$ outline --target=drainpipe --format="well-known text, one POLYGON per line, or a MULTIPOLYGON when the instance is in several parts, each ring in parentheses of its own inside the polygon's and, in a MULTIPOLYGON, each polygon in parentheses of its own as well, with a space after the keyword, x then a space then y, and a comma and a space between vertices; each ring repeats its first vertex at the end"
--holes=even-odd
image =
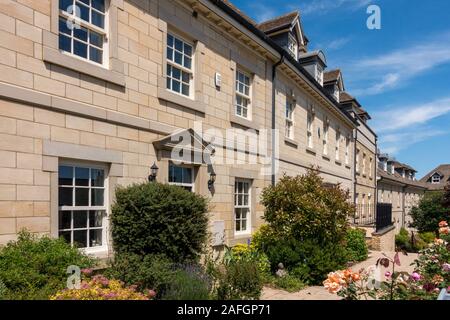
POLYGON ((357 166, 356 168, 357 163, 356 158, 357 160, 357 144, 358 132, 358 128, 355 128, 354 131, 354 163, 353 167, 354 175, 353 173, 354 181, 354 204, 356 204, 356 194, 357 176, 357 166))
POLYGON ((273 187, 276 183, 275 173, 275 165, 276 157, 275 153, 276 137, 275 133, 276 123, 276 99, 275 95, 276 87, 275 83, 277 67, 283 63, 284 61, 284 55, 282 54, 280 59, 277 63, 273 65, 272 70, 272 127, 271 125, 272 131, 272 135, 271 133, 272 141, 272 145, 271 178, 271 183, 273 187))
POLYGON ((377 178, 378 158, 378 139, 375 135, 375 156, 373 170, 373 175, 375 183, 374 205, 375 223, 376 224, 377 213, 378 195, 378 182, 377 178))

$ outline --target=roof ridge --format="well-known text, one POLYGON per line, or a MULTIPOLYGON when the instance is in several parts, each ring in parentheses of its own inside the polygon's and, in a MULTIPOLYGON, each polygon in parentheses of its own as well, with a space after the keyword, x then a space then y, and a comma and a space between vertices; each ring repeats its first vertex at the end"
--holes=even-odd
POLYGON ((283 18, 288 17, 290 15, 294 14, 294 13, 298 15, 298 16, 300 15, 300 11, 299 10, 295 10, 275 17, 269 19, 261 22, 257 24, 259 26, 263 24, 267 23, 283 18))

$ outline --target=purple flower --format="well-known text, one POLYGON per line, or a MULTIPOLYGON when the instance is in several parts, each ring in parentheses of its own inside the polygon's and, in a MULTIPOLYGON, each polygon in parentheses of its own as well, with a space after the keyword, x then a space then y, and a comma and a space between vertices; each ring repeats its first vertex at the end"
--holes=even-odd
POLYGON ((386 273, 385 271, 385 276, 386 278, 390 278, 391 276, 391 272, 387 271, 386 273))
POLYGON ((411 275, 411 278, 415 281, 419 281, 421 279, 421 275, 419 273, 415 272, 414 271, 411 275))
POLYGON ((86 269, 82 269, 81 272, 82 273, 86 275, 88 275, 92 274, 93 270, 94 269, 88 268, 84 268, 86 269))
POLYGON ((442 270, 446 272, 450 272, 450 264, 448 263, 444 263, 442 266, 442 270))

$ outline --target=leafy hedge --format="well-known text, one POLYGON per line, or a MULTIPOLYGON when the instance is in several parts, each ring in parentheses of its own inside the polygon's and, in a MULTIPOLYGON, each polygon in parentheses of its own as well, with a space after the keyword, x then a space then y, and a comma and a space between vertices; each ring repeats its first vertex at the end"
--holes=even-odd
POLYGON ((363 261, 367 259, 368 255, 368 247, 365 240, 365 231, 360 229, 354 229, 350 228, 347 232, 346 241, 346 248, 349 260, 354 262, 359 261, 363 261))
POLYGON ((11 242, 4 247, 0 249, 0 279, 4 285, 2 297, 4 299, 18 300, 23 299, 27 300, 42 299, 47 299, 58 291, 66 287, 68 274, 66 272, 68 267, 72 265, 78 266, 81 269, 94 266, 95 261, 81 253, 78 249, 72 247, 62 239, 52 239, 46 236, 40 238, 27 232, 20 232, 17 242, 11 242))
POLYGON ((116 252, 121 253, 132 253, 144 256, 150 254, 163 254, 174 262, 183 263, 188 260, 197 260, 205 244, 207 237, 208 215, 207 217, 208 204, 207 199, 178 187, 157 183, 146 183, 144 184, 136 184, 126 188, 119 188, 116 192, 116 202, 113 206, 111 216, 113 241, 116 252))

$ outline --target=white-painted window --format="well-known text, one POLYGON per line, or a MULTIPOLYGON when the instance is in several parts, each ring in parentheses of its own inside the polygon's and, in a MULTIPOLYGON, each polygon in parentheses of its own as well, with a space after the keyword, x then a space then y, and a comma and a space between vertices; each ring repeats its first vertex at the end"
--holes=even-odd
POLYGON ((174 185, 181 187, 190 192, 194 192, 194 173, 192 167, 184 166, 178 166, 171 163, 169 165, 169 184, 174 185))
POLYGON ((360 151, 361 150, 357 149, 356 154, 356 172, 359 173, 360 171, 360 151))
POLYGON ((298 58, 298 45, 296 40, 293 35, 289 34, 288 41, 288 49, 291 55, 297 60, 298 58))
POLYGON ((373 167, 373 161, 372 157, 370 157, 369 162, 369 176, 371 179, 373 175, 372 171, 373 167))
POLYGON ((350 161, 350 137, 348 136, 346 137, 345 146, 345 164, 348 165, 350 161))
POLYGON ((314 148, 313 136, 314 124, 314 113, 313 115, 312 111, 308 110, 307 119, 307 146, 310 148, 314 148))
POLYGON ((88 61, 108 67, 108 46, 107 42, 108 36, 108 20, 107 9, 108 5, 107 0, 59 0, 59 15, 58 19, 59 33, 59 50, 88 61))
POLYGON ((285 137, 292 139, 294 139, 294 117, 295 101, 291 99, 287 98, 286 102, 285 119, 285 137))
POLYGON ((336 134, 336 138, 335 153, 335 157, 336 161, 339 161, 340 159, 340 151, 341 137, 341 133, 339 129, 337 129, 336 134))
POLYGON ((241 70, 236 70, 236 86, 235 90, 236 94, 235 101, 235 111, 236 115, 247 119, 251 119, 251 76, 247 73, 241 70))
POLYGON ((187 41, 178 36, 168 33, 167 38, 166 61, 167 61, 166 80, 167 89, 181 95, 189 97, 192 95, 193 65, 193 45, 187 41))
POLYGON ((235 234, 249 234, 251 231, 251 181, 247 180, 236 179, 235 183, 234 200, 235 226, 235 234))
POLYGON ((323 85, 323 68, 321 66, 317 65, 316 77, 316 81, 320 84, 323 85))
POLYGON ((329 124, 327 119, 324 119, 323 128, 323 153, 324 155, 328 155, 328 149, 329 131, 329 124))
POLYGON ((363 153, 362 166, 362 174, 365 175, 366 175, 366 155, 367 154, 363 153))
POLYGON ((434 184, 439 184, 441 180, 441 178, 439 174, 436 174, 432 176, 432 181, 430 181, 434 184))
POLYGON ((58 226, 59 236, 64 238, 67 242, 79 248, 94 249, 106 249, 107 245, 106 237, 107 211, 107 189, 106 168, 103 166, 79 164, 66 162, 59 165, 59 197, 58 201, 59 205, 59 209, 58 226))

